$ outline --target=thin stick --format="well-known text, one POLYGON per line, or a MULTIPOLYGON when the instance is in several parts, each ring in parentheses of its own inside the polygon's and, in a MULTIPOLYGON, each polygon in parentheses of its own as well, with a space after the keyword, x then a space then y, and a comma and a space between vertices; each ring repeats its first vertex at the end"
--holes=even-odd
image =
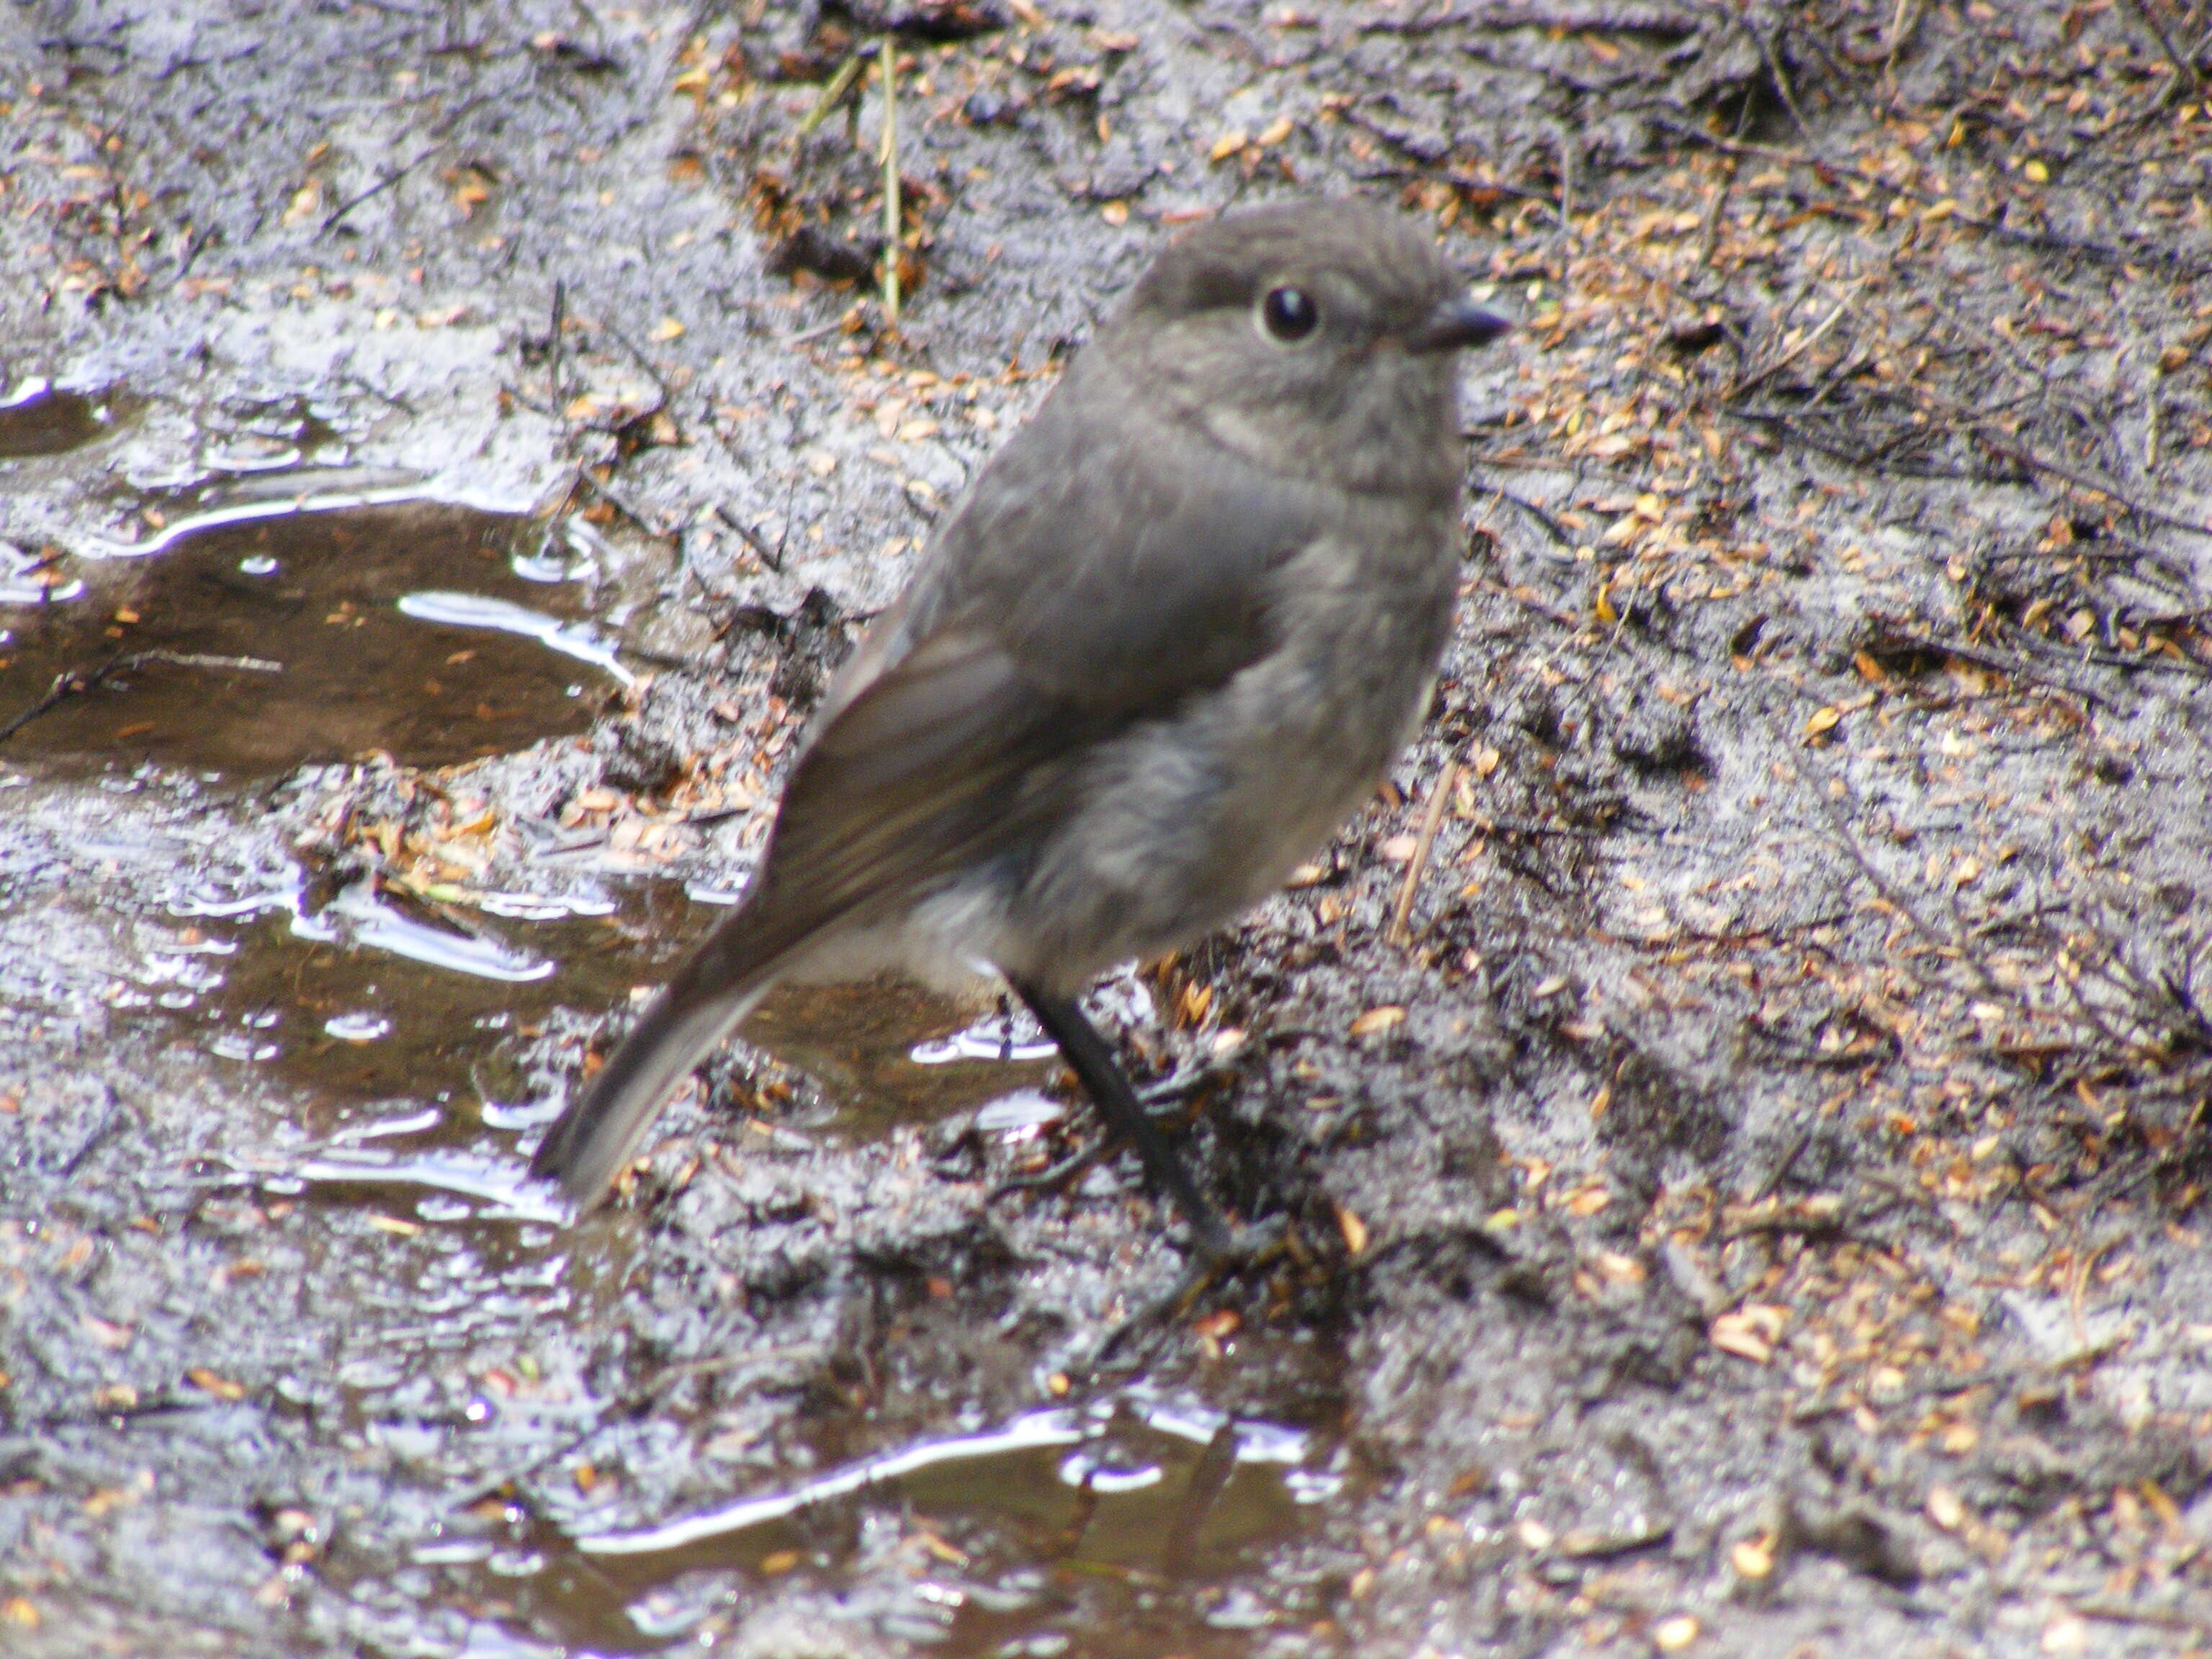
POLYGON ((883 87, 882 161, 884 171, 884 226, 885 243, 882 276, 882 300, 888 320, 895 325, 898 321, 901 304, 898 266, 901 226, 901 208, 895 90, 896 67, 894 39, 886 34, 881 44, 881 74, 883 87))
POLYGON ((864 65, 865 58, 855 52, 844 60, 826 84, 816 104, 802 119, 797 129, 797 135, 802 138, 811 134, 851 91, 864 65))
POLYGON ((1723 216, 1739 167, 1739 160, 1735 155, 1724 153, 1721 177, 1715 188, 1701 231, 1697 264, 1700 269, 1710 269, 1717 247, 1723 216))
POLYGON ((2193 64, 2177 48, 2169 34, 2142 0, 2124 0, 2129 12, 2154 35, 2172 70, 2174 77, 2159 99, 2160 107, 2172 101, 2178 92, 2195 93, 2201 81, 2193 64))
POLYGON ((327 214, 319 226, 320 233, 328 233, 354 210, 382 191, 396 185, 445 147, 448 141, 441 138, 426 147, 411 160, 392 169, 366 188, 340 204, 327 214))
POLYGON ((1455 759, 1447 765, 1430 798, 1418 834, 1415 846, 1395 904, 1388 937, 1391 944, 1401 946, 1409 941, 1408 921, 1419 885, 1430 861, 1432 848, 1447 804, 1455 791, 1464 769, 1463 763, 1455 759))
POLYGON ((1731 396, 1739 398, 1760 386, 1792 362, 1818 343, 1843 316, 1854 300, 1867 287, 1872 277, 1863 276, 1854 282, 1828 315, 1795 345, 1732 390, 1731 396))
POLYGON ((129 672, 149 663, 222 671, 283 673, 283 664, 258 658, 174 652, 158 648, 115 656, 91 670, 66 670, 54 677, 46 694, 0 727, 1 743, 70 697, 89 692, 112 675, 129 672))
POLYGON ((2147 414, 2142 463, 2142 469, 2147 477, 2155 473, 2159 465, 2161 438, 2159 392, 2164 372, 2154 358, 2148 378, 2147 414))

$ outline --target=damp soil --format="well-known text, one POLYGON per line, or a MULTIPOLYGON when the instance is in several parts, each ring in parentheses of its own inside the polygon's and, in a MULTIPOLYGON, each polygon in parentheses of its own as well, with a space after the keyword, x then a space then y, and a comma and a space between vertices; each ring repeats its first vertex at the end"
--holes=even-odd
POLYGON ((2212 1630, 2212 1270, 2206 1266, 2212 821, 2212 237, 2203 22, 2179 5, 1244 5, 1224 0, 791 7, 7 8, 0 27, 0 1650, 9 1654, 997 1656, 2191 1654, 2212 1630), (1519 331, 1467 365, 1468 542, 1459 627, 1427 726, 1384 792, 1285 893, 1219 940, 1103 982, 1091 1006, 1221 1206, 1285 1225, 1286 1249, 1105 1352, 1107 1335, 1179 1279, 1179 1233, 1015 1010, 890 984, 781 991, 672 1103, 612 1206, 580 1222, 520 1180, 534 1139, 752 868, 811 702, 973 473, 1176 228, 1242 202, 1345 190, 1419 216, 1519 331), (899 317, 883 301, 884 33, 896 48, 899 317))

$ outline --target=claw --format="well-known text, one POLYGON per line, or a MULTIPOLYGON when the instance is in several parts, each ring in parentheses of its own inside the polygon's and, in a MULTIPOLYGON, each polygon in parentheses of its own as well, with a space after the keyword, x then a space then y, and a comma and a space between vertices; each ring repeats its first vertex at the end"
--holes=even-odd
POLYGON ((1102 1344, 1093 1363, 1103 1367, 1123 1342, 1140 1329, 1169 1324, 1181 1318, 1201 1293, 1219 1279, 1262 1264, 1283 1248, 1288 1237, 1288 1218, 1278 1216, 1238 1227, 1224 1229, 1215 1235, 1200 1234, 1192 1261, 1170 1292, 1143 1305, 1116 1325, 1102 1344))

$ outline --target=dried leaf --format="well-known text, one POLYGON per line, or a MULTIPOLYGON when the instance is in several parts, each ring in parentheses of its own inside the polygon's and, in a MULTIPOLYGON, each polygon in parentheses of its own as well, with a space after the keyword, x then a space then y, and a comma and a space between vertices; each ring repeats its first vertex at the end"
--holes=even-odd
POLYGON ((1713 1345, 1725 1352, 1761 1364, 1766 1364, 1772 1358, 1772 1346, 1742 1313, 1721 1316, 1713 1321, 1709 1334, 1713 1345))
POLYGON ((1369 1229, 1358 1214, 1347 1206, 1340 1204, 1335 1206, 1336 1218, 1349 1254, 1355 1258, 1364 1254, 1370 1241, 1369 1229))
POLYGON ((247 1391, 244 1385, 223 1376, 208 1367, 193 1367, 186 1372, 187 1378, 194 1386, 226 1401, 235 1402, 246 1398, 247 1391))

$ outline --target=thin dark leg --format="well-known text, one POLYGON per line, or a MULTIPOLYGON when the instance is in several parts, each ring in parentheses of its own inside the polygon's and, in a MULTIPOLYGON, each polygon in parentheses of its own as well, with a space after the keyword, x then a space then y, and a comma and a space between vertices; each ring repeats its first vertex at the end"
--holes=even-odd
POLYGON ((1110 1133, 1134 1146, 1151 1183, 1171 1196, 1194 1229, 1200 1256, 1212 1261, 1234 1253, 1234 1237, 1201 1194, 1170 1144, 1152 1122, 1104 1040, 1072 998, 1052 996, 1016 981, 1013 988, 1056 1044, 1103 1115, 1110 1133))

